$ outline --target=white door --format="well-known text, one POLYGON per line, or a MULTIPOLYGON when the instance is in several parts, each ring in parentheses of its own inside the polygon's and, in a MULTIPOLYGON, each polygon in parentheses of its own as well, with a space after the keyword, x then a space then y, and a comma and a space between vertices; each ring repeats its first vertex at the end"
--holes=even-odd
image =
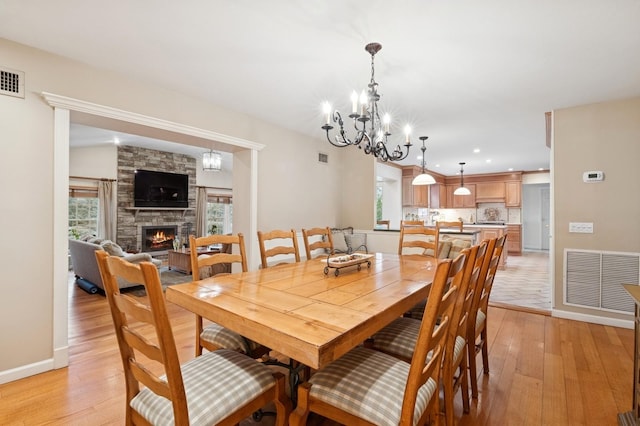
POLYGON ((549 250, 550 230, 550 190, 548 186, 541 188, 540 193, 540 205, 541 209, 540 213, 541 219, 541 250, 549 250))

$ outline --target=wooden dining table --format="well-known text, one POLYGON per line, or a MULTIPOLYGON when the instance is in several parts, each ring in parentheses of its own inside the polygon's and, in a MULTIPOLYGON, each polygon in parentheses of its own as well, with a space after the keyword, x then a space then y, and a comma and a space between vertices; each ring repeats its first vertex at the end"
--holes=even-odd
POLYGON ((202 280, 167 287, 166 300, 213 321, 311 368, 319 369, 343 355, 427 297, 436 267, 437 259, 423 256, 404 256, 376 253, 369 259, 370 263, 340 269, 339 274, 325 273, 326 260, 316 259, 248 272, 214 276, 202 280))

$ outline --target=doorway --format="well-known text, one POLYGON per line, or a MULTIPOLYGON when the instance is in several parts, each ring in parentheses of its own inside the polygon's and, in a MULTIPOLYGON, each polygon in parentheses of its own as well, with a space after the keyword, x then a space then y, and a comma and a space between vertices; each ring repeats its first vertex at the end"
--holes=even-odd
POLYGON ((550 222, 550 186, 547 182, 537 184, 527 184, 522 186, 523 190, 522 209, 522 228, 523 250, 536 250, 549 251, 550 222))
MULTIPOLYGON (((69 182, 69 128, 72 121, 77 122, 80 117, 91 117, 101 119, 104 123, 119 124, 128 128, 125 132, 134 127, 154 132, 151 136, 167 132, 174 136, 181 136, 187 145, 198 145, 198 141, 211 143, 216 141, 230 146, 229 151, 234 153, 234 170, 239 178, 236 186, 234 181, 233 197, 239 201, 241 214, 234 215, 239 229, 248 234, 255 234, 257 227, 257 152, 264 148, 262 144, 210 131, 117 109, 111 107, 87 103, 79 100, 46 93, 44 97, 46 102, 54 108, 54 219, 53 258, 54 268, 53 313, 53 368, 60 368, 68 365, 68 317, 69 272, 68 267, 68 204, 69 182)), ((247 252, 258 258, 257 241, 248 247, 247 252)))

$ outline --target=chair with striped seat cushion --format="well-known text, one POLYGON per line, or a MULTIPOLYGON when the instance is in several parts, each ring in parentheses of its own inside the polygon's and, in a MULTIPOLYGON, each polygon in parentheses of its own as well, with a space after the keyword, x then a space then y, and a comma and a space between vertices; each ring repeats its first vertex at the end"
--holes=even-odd
MULTIPOLYGON (((191 234, 190 239, 190 252, 192 271, 194 280, 202 279, 201 273, 209 268, 214 268, 223 264, 239 264, 243 272, 248 272, 244 239, 243 235, 240 233, 236 235, 213 235, 197 238, 191 234), (198 255, 198 247, 208 247, 214 245, 221 245, 229 247, 229 251, 205 255, 198 255), (232 253, 234 246, 236 253, 232 253)), ((212 351, 223 348, 234 350, 244 353, 254 358, 260 358, 271 350, 235 332, 216 323, 210 323, 204 326, 203 318, 196 314, 196 356, 201 355, 203 348, 212 351)), ((219 276, 226 273, 220 273, 215 276, 219 276)))
MULTIPOLYGON (((447 425, 452 425, 454 421, 454 396, 458 388, 462 389, 463 412, 469 413, 469 400, 467 366, 467 323, 475 285, 486 250, 486 241, 461 252, 466 256, 463 272, 458 275, 459 283, 459 292, 452 318, 452 325, 450 329, 445 351, 442 369, 442 380, 444 391, 445 413, 447 425)), ((404 360, 410 360, 413 355, 417 339, 417 331, 421 322, 412 318, 403 317, 396 320, 391 324, 378 332, 367 342, 368 346, 392 355, 404 360)))
POLYGON ((468 352, 469 372, 473 399, 478 397, 478 386, 476 360, 478 354, 482 352, 483 370, 484 374, 489 374, 488 354, 487 329, 488 303, 494 279, 505 244, 507 236, 506 234, 498 238, 489 240, 485 257, 479 276, 472 304, 468 325, 468 352))
POLYGON ((418 345, 411 363, 400 360, 390 355, 362 346, 356 348, 318 371, 305 383, 298 387, 298 406, 289 418, 292 426, 304 426, 311 411, 343 424, 410 425, 425 424, 430 416, 438 423, 438 391, 440 383, 440 366, 456 297, 457 288, 454 284, 445 292, 452 261, 447 259, 438 264, 418 337, 418 345))
POLYGON ((286 425, 291 404, 285 393, 283 374, 273 372, 266 366, 239 352, 223 349, 194 358, 181 366, 179 360, 157 268, 148 262, 135 265, 97 250, 96 255, 112 317, 124 369, 126 389, 126 424, 161 425, 187 425, 236 424, 271 402, 275 403, 278 425, 286 425), (117 282, 118 277, 144 286, 148 297, 148 305, 128 295, 120 293, 117 282))

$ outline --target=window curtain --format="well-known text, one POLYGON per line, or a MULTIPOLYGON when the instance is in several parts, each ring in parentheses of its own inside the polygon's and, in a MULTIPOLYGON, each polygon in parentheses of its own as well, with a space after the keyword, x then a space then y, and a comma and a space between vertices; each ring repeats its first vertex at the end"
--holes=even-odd
POLYGON ((104 239, 114 241, 115 243, 116 235, 116 200, 115 181, 100 180, 98 184, 99 214, 98 227, 98 236, 104 239))
POLYGON ((207 187, 198 187, 196 195, 196 234, 198 237, 207 235, 206 229, 207 225, 207 187))

